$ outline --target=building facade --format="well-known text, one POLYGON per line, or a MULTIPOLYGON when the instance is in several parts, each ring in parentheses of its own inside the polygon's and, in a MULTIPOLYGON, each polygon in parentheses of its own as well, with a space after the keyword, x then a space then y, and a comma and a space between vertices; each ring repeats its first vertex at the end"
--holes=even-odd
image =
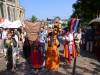
POLYGON ((20 4, 19 0, 0 0, 0 16, 1 18, 5 18, 11 21, 18 20, 19 20, 23 21, 24 19, 25 13, 24 15, 25 11, 23 8, 23 7, 20 6, 20 4))

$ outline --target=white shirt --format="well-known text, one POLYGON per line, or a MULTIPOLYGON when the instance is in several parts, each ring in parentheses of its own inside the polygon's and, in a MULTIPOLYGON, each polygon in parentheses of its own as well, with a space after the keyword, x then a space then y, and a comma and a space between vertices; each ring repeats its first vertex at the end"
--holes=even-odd
POLYGON ((26 32, 25 32, 21 34, 22 41, 24 44, 25 38, 27 34, 26 32))
POLYGON ((19 40, 17 35, 14 36, 14 37, 17 43, 17 48, 18 46, 19 40))
POLYGON ((73 44, 74 38, 73 37, 73 33, 68 33, 70 34, 66 35, 66 37, 65 37, 68 42, 69 40, 69 44, 73 44))
POLYGON ((7 37, 7 31, 3 31, 2 34, 2 39, 6 39, 7 37))
POLYGON ((45 43, 46 41, 46 32, 44 31, 42 32, 40 32, 39 37, 40 37, 39 40, 41 43, 45 43))
POLYGON ((18 43, 18 36, 16 34, 14 37, 17 43, 18 43))
POLYGON ((76 39, 79 39, 74 42, 79 43, 81 42, 82 34, 83 33, 75 33, 74 36, 76 39))

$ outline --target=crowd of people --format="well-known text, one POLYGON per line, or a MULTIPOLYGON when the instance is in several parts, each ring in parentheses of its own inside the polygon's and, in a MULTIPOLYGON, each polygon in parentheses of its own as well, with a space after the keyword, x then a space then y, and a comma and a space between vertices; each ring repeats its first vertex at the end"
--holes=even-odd
POLYGON ((21 37, 21 33, 17 30, 19 29, 2 29, 2 37, 1 35, 2 42, 1 40, 2 44, 2 48, 0 52, 5 54, 4 55, 4 56, 6 60, 7 70, 12 70, 10 69, 14 70, 16 67, 17 62, 19 59, 19 51, 20 53, 19 48, 19 41, 21 37))
POLYGON ((19 52, 20 54, 19 45, 19 41, 22 41, 23 43, 23 53, 24 57, 29 64, 33 67, 33 70, 38 71, 40 69, 45 69, 47 71, 54 70, 58 70, 60 66, 59 63, 60 65, 60 58, 59 49, 60 45, 59 36, 62 36, 62 40, 64 41, 63 51, 63 55, 65 59, 66 61, 67 59, 66 63, 71 64, 71 61, 72 57, 75 58, 80 55, 80 50, 81 38, 82 38, 81 36, 82 32, 81 34, 81 29, 77 30, 79 31, 75 33, 69 30, 71 29, 66 30, 68 31, 64 31, 62 30, 59 22, 55 22, 54 26, 52 27, 41 27, 41 29, 39 33, 38 32, 39 36, 38 39, 34 41, 30 41, 27 36, 27 33, 25 32, 20 33, 17 29, 12 29, 14 30, 8 29, 4 29, 2 33, 3 46, 3 50, 5 57, 5 58, 7 62, 7 70, 16 70, 17 65, 16 67, 17 61, 18 61, 20 57, 19 52))
POLYGON ((53 27, 42 27, 39 33, 39 37, 38 39, 34 41, 30 41, 27 36, 27 32, 26 35, 24 43, 23 48, 24 55, 26 59, 30 64, 31 62, 31 64, 33 68, 33 70, 38 71, 40 69, 45 69, 47 71, 54 70, 58 70, 60 66, 60 55, 59 53, 60 41, 59 37, 61 36, 63 41, 64 41, 63 51, 63 55, 66 61, 66 63, 71 64, 71 59, 73 58, 77 58, 75 57, 80 56, 80 50, 81 38, 82 38, 81 36, 82 32, 81 34, 81 29, 77 30, 79 31, 75 33, 71 31, 69 30, 71 29, 69 29, 65 31, 61 28, 61 26, 60 22, 55 22, 53 27))

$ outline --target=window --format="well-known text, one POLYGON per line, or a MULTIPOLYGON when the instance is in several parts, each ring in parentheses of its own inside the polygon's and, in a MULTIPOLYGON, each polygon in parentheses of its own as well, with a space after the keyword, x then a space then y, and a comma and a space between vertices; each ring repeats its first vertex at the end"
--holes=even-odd
POLYGON ((11 1, 13 0, 9 0, 7 1, 11 1))
POLYGON ((13 8, 13 15, 15 21, 15 8, 13 8))
POLYGON ((0 7, 0 17, 4 17, 3 5, 1 2, 0 7))
POLYGON ((11 20, 10 9, 10 7, 7 7, 8 13, 8 19, 11 20))
POLYGON ((5 0, 0 0, 0 1, 4 1, 5 0))
POLYGON ((7 1, 15 3, 15 0, 9 0, 7 1))

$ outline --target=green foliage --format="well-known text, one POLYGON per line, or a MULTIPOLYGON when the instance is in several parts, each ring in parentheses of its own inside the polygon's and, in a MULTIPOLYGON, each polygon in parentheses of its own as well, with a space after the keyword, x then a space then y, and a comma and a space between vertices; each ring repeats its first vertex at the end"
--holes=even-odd
POLYGON ((58 16, 53 19, 55 20, 60 20, 62 19, 58 16))
POLYGON ((69 26, 68 25, 67 23, 66 23, 62 23, 62 25, 64 28, 69 26))
POLYGON ((36 16, 32 16, 31 21, 33 22, 37 21, 37 17, 36 16))
POLYGON ((76 0, 78 1, 74 4, 73 5, 74 11, 72 15, 72 17, 76 17, 80 18, 83 25, 85 24, 83 23, 87 23, 93 19, 96 18, 97 14, 98 11, 100 14, 100 0, 76 0))

